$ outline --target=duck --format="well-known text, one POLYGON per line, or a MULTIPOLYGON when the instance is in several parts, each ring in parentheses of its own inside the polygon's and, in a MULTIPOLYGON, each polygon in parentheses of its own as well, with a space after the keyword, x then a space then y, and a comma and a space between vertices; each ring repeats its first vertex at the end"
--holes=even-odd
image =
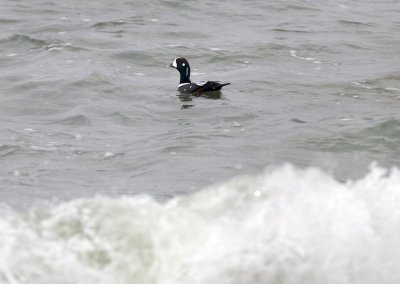
POLYGON ((199 96, 203 93, 208 92, 217 92, 221 91, 222 87, 231 84, 229 83, 221 83, 218 81, 204 81, 197 83, 191 82, 190 77, 190 66, 188 60, 182 57, 174 59, 174 61, 168 66, 177 69, 180 73, 180 81, 178 86, 178 90, 182 93, 192 93, 199 96))

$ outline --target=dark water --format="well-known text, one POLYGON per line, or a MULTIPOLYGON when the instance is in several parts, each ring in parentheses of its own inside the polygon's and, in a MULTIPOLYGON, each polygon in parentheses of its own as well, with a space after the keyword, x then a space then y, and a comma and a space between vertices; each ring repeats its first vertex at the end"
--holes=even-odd
MULTIPOLYGON (((0 6, 0 199, 2 204, 24 212, 19 214, 5 208, 1 225, 6 233, 0 245, 12 255, 17 252, 9 245, 26 237, 44 252, 50 246, 62 251, 62 245, 38 237, 48 232, 57 240, 59 229, 41 223, 46 217, 26 221, 23 214, 48 216, 76 232, 75 221, 86 218, 82 210, 87 207, 106 212, 94 217, 95 223, 108 214, 135 214, 130 210, 142 202, 136 194, 145 194, 164 201, 172 197, 193 199, 202 204, 208 203, 193 192, 204 192, 204 187, 246 174, 259 174, 267 167, 289 163, 300 168, 316 167, 328 173, 306 178, 295 170, 290 175, 283 169, 275 171, 282 188, 291 187, 302 180, 312 188, 326 178, 341 180, 365 178, 366 187, 372 191, 380 187, 368 182, 376 176, 368 170, 373 161, 384 167, 400 166, 400 146, 400 3, 396 1, 226 1, 60 1, 3 1, 0 6), (219 97, 182 97, 177 93, 178 73, 166 66, 179 56, 186 57, 192 65, 192 81, 215 80, 230 82, 219 97), (35 205, 39 201, 52 201, 60 205, 35 205), (95 199, 96 195, 114 196, 114 199, 95 199), (69 207, 76 216, 60 214, 69 207), (87 201, 76 200, 87 196, 87 201), (28 227, 28 233, 19 228, 28 227)), ((176 276, 170 276, 156 264, 151 272, 139 265, 140 283, 159 283, 151 275, 164 275, 163 283, 224 281, 231 283, 291 283, 284 264, 278 274, 262 274, 265 254, 261 253, 248 265, 256 268, 249 274, 240 272, 240 266, 225 267, 236 272, 236 281, 208 267, 198 271, 204 278, 188 273, 184 279, 181 269, 202 263, 192 259, 177 265, 176 276)), ((3 259, 12 266, 0 270, 0 283, 26 283, 31 266, 24 257, 3 259), (13 270, 13 266, 24 267, 29 270, 13 270)), ((119 283, 130 283, 124 269, 110 264, 116 248, 98 248, 92 243, 94 254, 91 269, 109 267, 111 275, 120 275, 119 283)), ((332 276, 338 271, 345 277, 353 272, 337 270, 318 271, 321 276, 292 278, 300 283, 352 283, 332 276)), ((57 277, 39 275, 33 283, 79 283, 68 278, 68 269, 50 266, 57 277)), ((89 270, 79 270, 82 258, 71 267, 79 280, 88 283, 112 283, 104 274, 91 277, 89 270)), ((164 205, 146 199, 147 214, 165 217, 164 205)), ((222 205, 218 216, 243 224, 242 233, 259 232, 245 229, 250 219, 241 223, 222 205)), ((253 180, 242 179, 243 187, 255 192, 270 191, 269 185, 255 185, 253 180)), ((378 181, 398 188, 400 183, 395 172, 392 179, 378 181)), ((366 211, 361 210, 356 214, 385 214, 366 204, 366 211)), ((166 232, 143 229, 145 238, 162 235, 166 232)), ((327 232, 329 220, 320 220, 324 230, 314 232, 316 238, 327 232)), ((44 262, 55 258, 39 254, 28 255, 44 262)), ((290 236, 309 236, 292 230, 284 217, 290 236)), ((341 183, 332 181, 340 199, 343 189, 341 183)), ((247 245, 240 245, 245 238, 237 243, 239 256, 247 250, 247 245)), ((191 214, 191 210, 180 206, 175 214, 191 214)), ((254 179, 271 179, 272 169, 254 179)), ((263 212, 256 204, 250 203, 249 212, 263 212)), ((173 223, 171 228, 185 232, 185 225, 173 223)), ((361 193, 355 197, 358 205, 369 194, 361 193)), ((81 254, 79 243, 77 251, 69 250, 72 259, 81 254)), ((221 236, 211 230, 209 235, 231 237, 229 228, 221 236)), ((242 196, 233 194, 230 201, 242 202, 242 196)), ((290 202, 272 210, 289 210, 290 202)), ((124 257, 141 259, 141 251, 124 257)), ((307 259, 307 247, 291 240, 303 250, 307 259)), ((385 283, 398 283, 394 274, 394 279, 385 278, 385 283)), ((311 262, 318 262, 322 256, 311 256, 311 262)), ((153 222, 141 215, 138 222, 153 222)), ((193 253, 183 250, 181 256, 190 257, 193 253)), ((359 276, 370 269, 361 266, 359 276)), ((254 223, 255 229, 264 227, 262 223, 254 223)), ((210 191, 218 197, 218 187, 210 191)), ((105 231, 110 232, 116 228, 110 225, 105 231)), ((368 245, 376 239, 366 237, 368 245)), ((356 259, 364 257, 355 250, 356 259)), ((161 263, 162 256, 152 256, 161 263)), ((174 251, 174 243, 166 249, 174 251)), ((210 254, 214 247, 210 239, 210 254)), ((306 220, 311 216, 299 214, 306 220)), ((187 240, 184 232, 181 241, 187 240)), ((198 242, 187 244, 196 247, 198 242)))

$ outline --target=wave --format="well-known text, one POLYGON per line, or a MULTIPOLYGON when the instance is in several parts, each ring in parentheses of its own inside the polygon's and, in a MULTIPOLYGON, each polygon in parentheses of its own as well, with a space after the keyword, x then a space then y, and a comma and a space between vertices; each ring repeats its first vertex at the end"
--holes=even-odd
POLYGON ((120 197, 116 198, 100 197, 81 199, 59 204, 38 205, 23 214, 4 207, 0 211, 0 252, 0 283, 45 283, 302 283, 400 283, 400 274, 397 268, 400 264, 399 241, 400 217, 398 206, 400 199, 400 173, 398 169, 387 170, 374 166, 363 179, 342 183, 317 169, 298 169, 289 165, 269 170, 259 176, 242 176, 227 182, 204 189, 192 195, 175 197, 162 204, 147 196, 120 197))
POLYGON ((39 39, 25 35, 19 34, 15 34, 6 38, 0 39, 0 45, 2 48, 9 49, 18 47, 22 46, 26 49, 33 49, 44 48, 48 43, 44 40, 39 39))
MULTIPOLYGON (((63 42, 57 39, 49 39, 45 40, 36 38, 34 37, 21 34, 15 34, 5 38, 0 39, 0 47, 5 50, 9 50, 13 52, 26 52, 32 50, 41 50, 43 49, 49 51, 84 51, 88 49, 82 47, 76 46, 68 42, 63 42)), ((10 53, 9 57, 10 56, 15 56, 15 53, 10 53)))
POLYGON ((21 149, 21 147, 14 145, 8 145, 0 144, 0 158, 7 157, 5 156, 11 155, 15 152, 16 152, 21 149))
POLYGON ((64 118, 52 123, 62 124, 66 125, 77 126, 90 125, 91 123, 91 119, 85 115, 81 114, 77 114, 79 115, 75 115, 64 118))
POLYGON ((304 144, 307 148, 312 147, 313 149, 317 148, 324 151, 341 152, 362 151, 380 153, 398 153, 399 151, 398 146, 400 142, 400 121, 395 119, 389 119, 373 126, 362 129, 359 129, 323 138, 309 138, 304 144))

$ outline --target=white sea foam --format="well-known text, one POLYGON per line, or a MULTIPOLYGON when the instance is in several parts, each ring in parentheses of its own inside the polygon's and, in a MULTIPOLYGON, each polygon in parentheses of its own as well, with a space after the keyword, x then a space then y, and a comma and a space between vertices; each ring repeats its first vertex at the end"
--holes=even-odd
POLYGON ((309 57, 305 57, 299 56, 297 55, 297 51, 293 50, 290 50, 290 56, 300 59, 308 61, 316 61, 316 58, 309 57))
POLYGON ((396 169, 388 171, 375 167, 363 178, 357 181, 342 183, 316 169, 299 170, 289 166, 268 170, 262 175, 239 177, 225 183, 209 187, 189 196, 179 197, 162 204, 147 196, 110 198, 102 197, 73 201, 58 205, 39 206, 25 214, 17 213, 3 208, 0 216, 0 283, 234 283, 365 283, 400 283, 400 245, 400 206, 400 172, 396 169))

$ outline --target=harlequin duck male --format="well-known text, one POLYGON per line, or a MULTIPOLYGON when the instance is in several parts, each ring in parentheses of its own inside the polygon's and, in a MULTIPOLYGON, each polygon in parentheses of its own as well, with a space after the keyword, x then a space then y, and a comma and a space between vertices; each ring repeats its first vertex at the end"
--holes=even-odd
POLYGON ((205 92, 220 91, 222 87, 231 84, 229 83, 219 83, 219 81, 209 81, 196 83, 192 83, 190 79, 190 67, 188 61, 184 58, 176 58, 169 66, 177 69, 180 73, 180 82, 178 86, 178 91, 185 93, 193 93, 197 95, 200 95, 205 92))

